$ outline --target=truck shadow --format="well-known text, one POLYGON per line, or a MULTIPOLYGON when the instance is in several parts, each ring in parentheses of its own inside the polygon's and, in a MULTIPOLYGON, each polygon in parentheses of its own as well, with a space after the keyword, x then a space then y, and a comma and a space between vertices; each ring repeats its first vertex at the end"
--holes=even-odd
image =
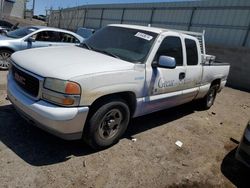
POLYGON ((191 102, 186 104, 157 112, 147 115, 132 119, 126 132, 124 136, 124 137, 128 139, 132 139, 134 134, 135 135, 139 133, 143 132, 156 127, 161 126, 165 124, 173 121, 185 116, 193 113, 200 110, 199 106, 195 102, 191 102))
POLYGON ((229 180, 237 187, 242 188, 246 188, 250 187, 250 179, 249 181, 250 173, 250 169, 246 167, 241 163, 235 159, 235 155, 237 148, 235 148, 226 155, 223 160, 221 166, 221 171, 224 176, 229 180))
MULTIPOLYGON (((0 106, 0 141, 26 162, 31 165, 38 166, 49 165, 58 163, 66 161, 70 159, 72 155, 75 156, 84 156, 92 154, 95 152, 81 141, 65 141, 61 139, 47 133, 36 127, 31 125, 21 118, 15 110, 12 105, 7 105, 3 106, 0 106)), ((158 126, 161 126, 167 123, 175 120, 192 113, 196 110, 196 104, 190 103, 178 107, 167 110, 162 111, 148 115, 138 118, 132 120, 126 133, 123 138, 128 139, 132 138, 136 134, 149 130, 158 126)))

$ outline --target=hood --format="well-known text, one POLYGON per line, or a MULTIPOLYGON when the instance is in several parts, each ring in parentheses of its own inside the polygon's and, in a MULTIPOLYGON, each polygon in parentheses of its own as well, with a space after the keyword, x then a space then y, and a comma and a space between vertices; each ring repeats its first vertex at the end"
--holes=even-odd
POLYGON ((21 67, 27 70, 43 77, 49 77, 62 79, 67 80, 74 77, 90 74, 123 70, 133 69, 134 64, 100 53, 74 46, 70 46, 66 47, 59 47, 39 48, 21 51, 14 53, 11 57, 14 62, 21 67))

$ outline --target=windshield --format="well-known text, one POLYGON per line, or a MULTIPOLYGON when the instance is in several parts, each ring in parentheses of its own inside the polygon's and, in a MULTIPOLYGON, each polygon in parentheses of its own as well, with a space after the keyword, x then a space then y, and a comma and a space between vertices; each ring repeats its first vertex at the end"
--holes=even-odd
POLYGON ((95 34, 85 41, 87 47, 92 50, 105 53, 105 54, 110 55, 114 57, 120 58, 120 59, 136 63, 140 62, 144 62, 146 58, 157 35, 156 33, 146 31, 142 30, 126 28, 112 26, 108 26, 96 32, 95 34))
POLYGON ((39 29, 35 27, 24 27, 19 29, 18 29, 7 33, 7 36, 13 38, 21 38, 39 29))

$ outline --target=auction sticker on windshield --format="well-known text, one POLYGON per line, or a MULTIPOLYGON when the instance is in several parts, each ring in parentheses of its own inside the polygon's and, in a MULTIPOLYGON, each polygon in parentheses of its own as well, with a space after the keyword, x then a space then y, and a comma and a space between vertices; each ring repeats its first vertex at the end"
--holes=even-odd
POLYGON ((139 32, 137 32, 134 36, 144 39, 149 41, 152 40, 153 37, 147 34, 139 32))

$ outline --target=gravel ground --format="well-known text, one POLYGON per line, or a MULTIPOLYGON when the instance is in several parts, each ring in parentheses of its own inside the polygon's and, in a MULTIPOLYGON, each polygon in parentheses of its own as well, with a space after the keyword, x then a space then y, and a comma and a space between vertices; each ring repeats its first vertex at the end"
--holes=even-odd
POLYGON ((0 90, 5 90, 6 88, 7 77, 8 71, 6 71, 0 70, 0 90))
POLYGON ((234 153, 237 146, 231 139, 240 140, 246 124, 250 116, 250 93, 229 88, 225 88, 217 97, 215 104, 210 110, 200 111, 195 102, 175 108, 159 112, 132 120, 125 136, 119 143, 112 147, 103 151, 95 152, 80 141, 64 141, 28 124, 17 114, 9 102, 5 100, 6 92, 0 89, 0 187, 127 187, 221 187, 250 186, 247 180, 250 174, 249 170, 245 168, 234 159, 234 153), (180 149, 174 144, 178 140, 182 141, 183 145, 180 149), (136 137, 136 141, 131 140, 136 137))

